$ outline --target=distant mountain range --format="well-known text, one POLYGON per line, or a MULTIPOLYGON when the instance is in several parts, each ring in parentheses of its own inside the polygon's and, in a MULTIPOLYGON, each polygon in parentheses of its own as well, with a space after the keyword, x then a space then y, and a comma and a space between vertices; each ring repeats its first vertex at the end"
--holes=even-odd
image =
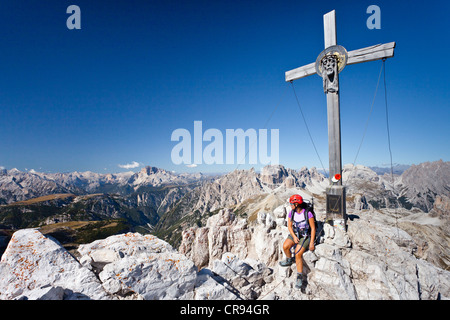
MULTIPOLYGON (((390 174, 391 172, 391 166, 389 165, 384 165, 384 164, 380 166, 371 166, 367 167, 374 171, 377 175, 390 174)), ((393 164, 392 168, 393 174, 400 175, 410 167, 410 165, 398 164, 393 164)), ((324 169, 317 169, 318 172, 322 174, 326 177, 328 178, 328 171, 324 171, 324 169)))
POLYGON ((56 173, 22 172, 16 169, 6 170, 4 169, 0 171, 0 203, 7 204, 14 202, 21 201, 50 194, 73 193, 78 195, 96 193, 116 193, 122 195, 132 194, 142 188, 158 188, 164 186, 185 186, 211 180, 211 177, 200 173, 189 174, 187 173, 178 174, 155 167, 148 166, 143 168, 137 173, 132 172, 100 174, 88 171, 84 172, 56 173))
MULTIPOLYGON (((389 174, 391 173, 391 169, 390 165, 385 165, 387 166, 383 166, 379 167, 379 166, 368 167, 379 175, 382 175, 386 173, 389 174)), ((392 167, 393 174, 401 175, 401 174, 409 168, 411 167, 410 165, 394 164, 392 167)))
POLYGON ((125 219, 133 230, 137 226, 155 225, 164 213, 186 193, 190 191, 203 182, 211 180, 211 177, 200 174, 178 174, 158 168, 147 166, 137 173, 129 172, 113 174, 101 174, 90 172, 55 173, 21 172, 16 169, 0 171, 0 205, 0 228, 18 228, 33 227, 53 223, 80 220, 125 219))

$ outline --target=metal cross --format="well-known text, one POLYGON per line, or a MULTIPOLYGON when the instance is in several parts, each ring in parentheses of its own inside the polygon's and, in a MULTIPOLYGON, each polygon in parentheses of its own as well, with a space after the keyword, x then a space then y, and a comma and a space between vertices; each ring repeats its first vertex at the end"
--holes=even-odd
POLYGON ((285 75, 286 82, 296 80, 316 73, 323 78, 324 90, 327 100, 328 137, 329 145, 329 164, 330 186, 327 190, 327 214, 337 214, 342 215, 346 219, 345 189, 342 185, 342 179, 333 179, 337 174, 341 176, 342 172, 341 143, 339 85, 339 72, 347 65, 389 58, 394 56, 395 42, 380 44, 348 52, 341 46, 337 45, 335 9, 323 16, 324 24, 324 28, 325 50, 321 52, 315 62, 286 72, 285 75))

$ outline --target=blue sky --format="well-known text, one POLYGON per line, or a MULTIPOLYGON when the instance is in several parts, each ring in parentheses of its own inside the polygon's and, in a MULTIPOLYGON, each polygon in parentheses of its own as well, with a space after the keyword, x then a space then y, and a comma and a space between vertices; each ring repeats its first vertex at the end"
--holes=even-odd
MULTIPOLYGON (((279 129, 279 162, 289 168, 322 167, 306 131, 290 85, 283 80, 285 71, 313 62, 324 48, 322 15, 336 9, 338 43, 349 51, 380 43, 396 41, 395 57, 386 61, 386 73, 392 153, 394 163, 411 164, 439 160, 449 161, 449 91, 446 79, 450 69, 444 62, 449 48, 448 14, 450 6, 447 1, 266 1, 160 1, 128 0, 102 1, 98 0, 44 1, 2 0, 0 7, 0 166, 10 169, 62 172, 72 171, 119 172, 127 170, 118 166, 138 162, 135 172, 145 164, 179 172, 223 172, 254 167, 258 170, 264 165, 258 164, 200 165, 190 168, 172 163, 171 152, 177 142, 171 141, 172 132, 181 127, 194 134, 194 121, 202 121, 203 130, 213 128, 225 133, 227 129, 264 129, 279 129), (81 8, 81 30, 68 30, 66 8, 73 3, 81 8), (367 29, 366 22, 370 15, 365 12, 372 3, 381 8, 381 29, 367 29)), ((382 61, 346 66, 340 75, 341 95, 342 155, 344 164, 353 162, 363 135, 382 61)), ((324 167, 328 168, 328 147, 326 101, 320 77, 315 75, 293 82, 324 167)), ((387 135, 383 83, 381 83, 362 148, 356 162, 368 166, 390 163, 387 135)))

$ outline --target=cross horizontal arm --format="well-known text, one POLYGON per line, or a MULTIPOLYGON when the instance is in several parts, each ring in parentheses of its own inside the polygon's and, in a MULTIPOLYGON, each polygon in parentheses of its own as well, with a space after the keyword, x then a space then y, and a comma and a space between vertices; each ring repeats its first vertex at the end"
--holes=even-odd
POLYGON ((285 76, 286 82, 303 78, 316 73, 315 67, 315 63, 311 63, 309 64, 301 67, 285 72, 285 76))
POLYGON ((390 58, 394 56, 394 49, 396 44, 394 41, 389 43, 376 45, 348 52, 348 58, 347 65, 355 64, 365 62, 377 60, 385 58, 390 58))
MULTIPOLYGON (((390 58, 394 56, 395 41, 389 43, 376 45, 348 52, 348 58, 347 65, 355 64, 365 62, 377 60, 385 58, 390 58)), ((306 77, 312 75, 316 73, 315 67, 315 63, 310 63, 310 64, 285 72, 285 81, 287 82, 295 80, 306 77)))

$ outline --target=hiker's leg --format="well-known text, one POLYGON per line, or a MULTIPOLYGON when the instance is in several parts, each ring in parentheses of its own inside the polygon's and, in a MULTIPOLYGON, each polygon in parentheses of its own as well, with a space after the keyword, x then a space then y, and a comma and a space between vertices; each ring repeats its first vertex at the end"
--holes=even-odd
POLYGON ((294 242, 289 236, 285 241, 283 245, 283 250, 286 256, 286 259, 279 262, 280 266, 284 267, 288 267, 292 265, 292 263, 294 263, 295 258, 292 258, 291 250, 290 250, 293 245, 294 245, 294 242))
POLYGON ((306 249, 305 247, 302 247, 298 253, 295 256, 297 271, 297 272, 301 274, 303 270, 303 261, 302 256, 306 249))
POLYGON ((287 238, 284 243, 283 246, 283 250, 287 258, 291 258, 291 252, 290 250, 293 245, 294 245, 294 241, 293 241, 289 238, 287 238))

